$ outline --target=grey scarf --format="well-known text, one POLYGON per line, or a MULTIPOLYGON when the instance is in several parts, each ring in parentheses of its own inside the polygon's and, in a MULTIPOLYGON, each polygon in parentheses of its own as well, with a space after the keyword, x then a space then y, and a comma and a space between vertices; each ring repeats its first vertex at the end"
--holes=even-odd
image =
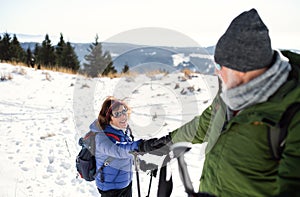
POLYGON ((264 102, 272 95, 276 92, 281 85, 286 81, 291 67, 286 58, 282 56, 280 52, 275 51, 276 59, 275 63, 269 68, 266 72, 247 83, 227 90, 221 93, 221 97, 227 105, 231 110, 240 110, 252 105, 264 102))

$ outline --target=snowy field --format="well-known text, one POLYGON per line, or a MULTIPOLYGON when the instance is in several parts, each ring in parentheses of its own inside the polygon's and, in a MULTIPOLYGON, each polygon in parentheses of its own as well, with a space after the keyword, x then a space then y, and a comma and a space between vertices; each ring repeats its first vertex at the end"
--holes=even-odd
MULTIPOLYGON (((39 70, 0 63, 0 74, 3 80, 0 81, 0 155, 2 159, 0 166, 0 197, 18 197, 29 196, 82 197, 99 196, 94 182, 90 183, 76 178, 75 159, 80 148, 77 143, 79 138, 88 130, 88 125, 96 119, 102 103, 107 96, 112 95, 125 100, 131 108, 130 124, 135 135, 135 139, 157 137, 164 135, 180 126, 202 112, 211 102, 217 90, 217 79, 213 76, 194 74, 187 79, 183 73, 157 74, 139 75, 123 78, 112 79, 108 78, 96 78, 92 79, 81 76, 48 71, 39 70)), ((185 155, 191 178, 197 192, 203 164, 205 145, 193 145, 192 150, 185 155)), ((182 183, 179 177, 176 161, 171 161, 171 169, 174 185, 172 195, 174 197, 186 196, 182 183)), ((140 172, 141 196, 147 196, 150 177, 147 173, 140 172)), ((155 156, 144 155, 144 159, 161 165, 162 158, 155 156)), ((156 196, 158 181, 158 177, 153 179, 152 187, 150 196, 156 196)), ((133 196, 137 196, 136 176, 133 180, 133 196)))

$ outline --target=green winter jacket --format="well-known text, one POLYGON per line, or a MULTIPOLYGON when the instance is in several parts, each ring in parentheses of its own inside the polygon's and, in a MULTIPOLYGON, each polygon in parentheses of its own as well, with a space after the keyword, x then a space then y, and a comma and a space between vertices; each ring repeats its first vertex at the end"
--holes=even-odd
POLYGON ((270 123, 278 123, 281 115, 290 104, 300 100, 300 66, 293 66, 289 76, 287 80, 271 98, 266 102, 252 106, 241 111, 228 122, 225 125, 226 107, 219 95, 215 98, 211 106, 206 109, 201 115, 194 118, 193 120, 171 133, 173 143, 184 141, 195 143, 200 143, 207 142, 205 161, 201 178, 199 191, 209 193, 218 196, 228 196, 232 197, 243 196, 291 196, 300 195, 300 112, 296 113, 289 125, 285 148, 280 161, 274 160, 272 156, 268 138, 268 130, 271 128, 270 123))

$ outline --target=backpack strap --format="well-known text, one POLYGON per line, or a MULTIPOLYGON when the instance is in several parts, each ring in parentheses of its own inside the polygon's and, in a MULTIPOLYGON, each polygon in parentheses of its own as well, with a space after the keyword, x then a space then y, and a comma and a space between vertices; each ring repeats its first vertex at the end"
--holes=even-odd
POLYGON ((284 112, 281 117, 279 123, 269 129, 268 135, 269 139, 269 144, 271 148, 273 158, 276 160, 280 160, 281 158, 282 153, 285 146, 285 142, 288 131, 288 128, 291 121, 296 113, 300 111, 300 102, 296 102, 288 106, 288 107, 284 112))
POLYGON ((105 135, 113 138, 117 141, 120 141, 120 139, 117 135, 110 133, 106 133, 108 132, 104 133, 107 134, 105 135))
POLYGON ((95 136, 96 133, 92 131, 90 131, 87 133, 86 134, 83 138, 85 140, 86 140, 92 136, 95 136))
POLYGON ((99 172, 100 174, 101 172, 101 180, 100 178, 101 182, 104 182, 104 177, 102 172, 104 168, 104 167, 108 166, 114 159, 114 157, 109 156, 103 163, 102 165, 97 171, 94 176, 95 179, 99 172))

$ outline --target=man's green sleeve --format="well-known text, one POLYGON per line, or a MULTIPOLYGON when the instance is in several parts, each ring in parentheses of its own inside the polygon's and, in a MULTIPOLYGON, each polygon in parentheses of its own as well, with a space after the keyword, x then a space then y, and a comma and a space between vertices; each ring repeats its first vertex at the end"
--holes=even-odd
POLYGON ((212 110, 212 106, 210 106, 199 116, 194 117, 194 119, 177 129, 172 132, 171 133, 172 142, 174 143, 181 142, 190 142, 194 144, 197 143, 203 143, 206 138, 205 138, 210 122, 212 110))

